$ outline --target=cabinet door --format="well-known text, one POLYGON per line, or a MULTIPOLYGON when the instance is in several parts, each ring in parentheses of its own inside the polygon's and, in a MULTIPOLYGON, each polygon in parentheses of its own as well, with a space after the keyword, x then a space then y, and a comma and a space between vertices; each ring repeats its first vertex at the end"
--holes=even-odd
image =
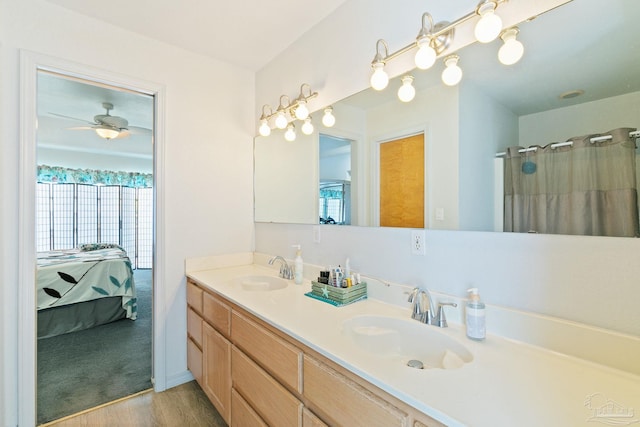
POLYGON ((189 370, 192 374, 197 382, 202 386, 203 370, 203 355, 201 349, 194 343, 192 339, 187 339, 187 365, 189 370))
POLYGON ((268 426, 236 390, 232 388, 231 402, 232 414, 231 427, 268 427, 268 426))
POLYGON ((231 343, 208 324, 203 321, 203 389, 225 421, 229 424, 230 408, 231 382, 231 343))

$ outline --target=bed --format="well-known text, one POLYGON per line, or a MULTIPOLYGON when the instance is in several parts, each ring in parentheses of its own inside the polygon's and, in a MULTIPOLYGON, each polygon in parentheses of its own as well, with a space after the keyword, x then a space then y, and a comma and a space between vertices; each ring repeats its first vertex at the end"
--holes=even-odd
POLYGON ((137 311, 136 291, 131 263, 124 249, 114 244, 88 244, 69 250, 37 252, 37 288, 38 338, 44 338, 85 329, 125 318, 135 320, 137 311))

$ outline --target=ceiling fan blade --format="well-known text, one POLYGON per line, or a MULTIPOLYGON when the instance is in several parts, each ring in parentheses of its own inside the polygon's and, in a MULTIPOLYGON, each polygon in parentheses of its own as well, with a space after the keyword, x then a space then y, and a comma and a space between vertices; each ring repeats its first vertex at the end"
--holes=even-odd
POLYGON ((68 119, 73 120, 80 121, 91 125, 95 125, 96 123, 82 119, 77 118, 64 115, 55 113, 49 112, 50 115, 68 119))
POLYGON ((91 130, 94 128, 90 126, 78 126, 76 127, 72 127, 66 128, 69 130, 91 130))
POLYGON ((140 135, 151 135, 152 132, 151 129, 141 127, 133 126, 128 126, 127 129, 131 132, 129 133, 140 135))
POLYGON ((119 134, 113 139, 121 139, 129 137, 131 134, 131 132, 127 129, 122 129, 119 134))

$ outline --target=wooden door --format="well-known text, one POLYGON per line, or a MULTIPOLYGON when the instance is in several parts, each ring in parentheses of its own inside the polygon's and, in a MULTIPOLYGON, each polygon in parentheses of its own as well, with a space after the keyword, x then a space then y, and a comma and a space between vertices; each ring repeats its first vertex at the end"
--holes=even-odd
POLYGON ((204 321, 203 328, 203 380, 204 384, 203 389, 220 414, 228 424, 230 420, 231 375, 231 343, 204 321))
POLYGON ((424 228, 425 170, 424 145, 424 134, 420 134, 391 141, 380 144, 380 226, 395 227, 424 228))

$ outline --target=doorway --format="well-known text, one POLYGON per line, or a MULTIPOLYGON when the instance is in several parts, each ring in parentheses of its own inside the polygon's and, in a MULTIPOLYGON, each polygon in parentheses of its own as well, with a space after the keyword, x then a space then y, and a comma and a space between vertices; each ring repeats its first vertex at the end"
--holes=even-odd
MULTIPOLYGON (((36 263, 36 194, 37 156, 36 141, 39 124, 37 120, 37 98, 38 76, 41 71, 52 72, 70 79, 88 82, 95 86, 114 88, 121 91, 136 92, 152 96, 153 120, 152 131, 153 175, 153 226, 151 232, 154 237, 152 250, 153 292, 157 295, 163 295, 164 271, 157 268, 164 258, 164 222, 163 207, 164 171, 158 166, 163 164, 163 126, 165 89, 161 85, 89 67, 57 58, 26 51, 21 51, 20 106, 21 110, 20 197, 19 246, 19 281, 18 366, 18 425, 36 425, 37 384, 36 377, 36 356, 37 352, 36 277, 33 270, 36 263)), ((153 383, 155 391, 163 391, 166 387, 165 360, 163 353, 166 339, 163 324, 166 312, 162 299, 154 298, 152 330, 153 348, 153 383)), ((82 132, 91 132, 85 128, 82 132)))
POLYGON ((36 206, 36 239, 37 261, 36 289, 38 337, 37 346, 37 423, 45 423, 151 388, 153 265, 153 144, 154 96, 39 69, 37 77, 37 106, 38 126, 36 142, 37 173, 36 206))

